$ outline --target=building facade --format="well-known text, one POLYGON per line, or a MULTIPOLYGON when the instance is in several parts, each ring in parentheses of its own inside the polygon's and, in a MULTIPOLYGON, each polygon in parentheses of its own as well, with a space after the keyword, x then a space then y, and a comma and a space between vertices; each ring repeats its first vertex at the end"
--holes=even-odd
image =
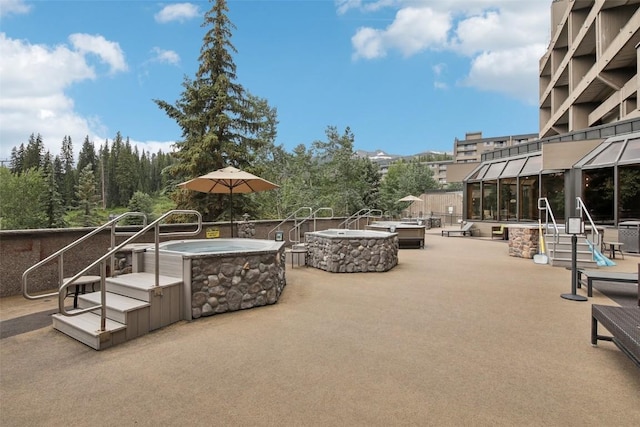
POLYGON ((486 152, 521 144, 538 139, 538 134, 531 134, 513 135, 485 138, 482 137, 482 132, 466 132, 464 140, 454 139, 454 150, 453 154, 455 163, 476 163, 481 160, 481 156, 486 152))
POLYGON ((612 227, 627 219, 640 219, 640 116, 637 103, 638 81, 638 65, 640 61, 640 0, 618 1, 590 0, 556 0, 551 3, 551 42, 540 62, 540 134, 538 139, 510 147, 488 151, 480 155, 480 162, 463 180, 464 218, 479 221, 501 222, 512 221, 522 222, 544 220, 550 211, 558 223, 564 223, 568 217, 575 216, 579 197, 596 224, 612 227), (539 209, 541 202, 550 209, 539 209))
POLYGON ((637 74, 638 64, 637 46, 640 42, 640 0, 554 0, 551 5, 551 40, 547 51, 540 61, 539 81, 540 97, 539 121, 541 138, 557 135, 604 124, 640 117, 637 100, 637 94, 640 79, 637 74))

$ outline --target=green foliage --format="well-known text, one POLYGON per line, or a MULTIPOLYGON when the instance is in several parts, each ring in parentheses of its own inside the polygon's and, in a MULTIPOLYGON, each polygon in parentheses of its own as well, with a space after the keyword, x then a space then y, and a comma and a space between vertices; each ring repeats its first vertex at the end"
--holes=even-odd
POLYGON ((382 210, 392 215, 398 214, 402 209, 406 207, 398 203, 398 200, 408 195, 419 195, 430 189, 438 189, 438 184, 433 178, 433 174, 427 165, 415 160, 408 162, 401 161, 391 164, 383 181, 382 181, 380 194, 382 210))
MULTIPOLYGON (((153 221, 153 201, 150 195, 147 194, 140 191, 136 191, 133 195, 129 201, 128 206, 128 210, 131 212, 140 212, 145 214, 147 218, 148 223, 153 221)), ((129 223, 139 224, 143 223, 137 218, 132 218, 129 223)))
MULTIPOLYGON (((163 100, 155 100, 156 104, 182 128, 183 140, 176 142, 176 162, 167 168, 169 179, 175 184, 227 166, 233 166, 250 172, 259 152, 275 138, 275 111, 270 108, 265 100, 250 95, 236 80, 236 69, 232 54, 236 51, 230 40, 233 26, 226 14, 228 10, 225 0, 216 0, 209 11, 205 13, 203 27, 207 28, 200 51, 199 67, 194 80, 184 77, 182 97, 173 105, 163 100)), ((229 197, 184 190, 172 193, 178 207, 199 210, 207 220, 214 220, 228 212, 229 197)), ((245 198, 234 198, 234 212, 243 211, 250 207, 245 198)))
POLYGON ((47 218, 41 202, 41 195, 47 191, 47 186, 44 178, 41 172, 35 169, 31 169, 24 171, 20 174, 12 174, 6 167, 0 167, 0 229, 33 229, 46 227, 47 223, 47 218))
POLYGON ((80 172, 78 185, 76 191, 79 209, 82 214, 81 219, 81 225, 86 227, 98 225, 98 219, 95 214, 95 209, 99 198, 96 192, 96 183, 93 171, 90 164, 87 164, 84 169, 80 172))
POLYGON ((40 195, 41 201, 46 217, 46 226, 49 228, 60 228, 65 227, 64 215, 65 211, 62 198, 58 189, 59 185, 53 163, 49 152, 47 152, 44 159, 43 170, 42 174, 46 187, 45 191, 40 195))

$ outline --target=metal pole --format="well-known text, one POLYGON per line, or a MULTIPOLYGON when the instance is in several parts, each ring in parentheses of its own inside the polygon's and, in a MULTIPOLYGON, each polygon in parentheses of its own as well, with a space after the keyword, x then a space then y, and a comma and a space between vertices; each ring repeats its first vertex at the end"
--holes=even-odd
POLYGON ((576 291, 577 289, 577 235, 573 233, 571 237, 572 249, 572 257, 571 268, 572 272, 571 277, 571 294, 561 294, 562 298, 575 301, 587 301, 587 298, 581 295, 577 295, 576 291))

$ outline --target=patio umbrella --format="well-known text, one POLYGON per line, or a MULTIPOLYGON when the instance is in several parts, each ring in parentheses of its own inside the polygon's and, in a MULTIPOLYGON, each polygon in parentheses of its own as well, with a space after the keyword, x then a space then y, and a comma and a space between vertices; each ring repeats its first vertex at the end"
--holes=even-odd
POLYGON ((233 239, 233 211, 232 198, 234 193, 250 193, 275 189, 280 187, 279 186, 257 176, 233 167, 225 167, 177 185, 183 188, 206 193, 230 194, 230 214, 231 236, 233 239))
POLYGON ((414 202, 418 201, 419 202, 423 202, 421 201, 423 200, 418 197, 412 195, 408 195, 398 200, 398 202, 414 202))

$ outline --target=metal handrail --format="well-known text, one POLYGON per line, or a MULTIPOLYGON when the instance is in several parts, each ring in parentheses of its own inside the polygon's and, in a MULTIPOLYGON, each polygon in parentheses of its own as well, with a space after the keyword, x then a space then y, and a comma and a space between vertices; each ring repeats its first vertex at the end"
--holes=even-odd
POLYGON ((317 209, 312 213, 314 227, 314 231, 317 231, 317 226, 316 221, 318 217, 318 213, 324 211, 329 211, 330 215, 327 217, 321 217, 327 219, 331 219, 334 217, 334 213, 333 208, 327 207, 321 207, 317 209))
POLYGON ((272 233, 280 229, 283 224, 291 220, 297 221, 299 213, 303 211, 308 211, 308 214, 301 218, 307 219, 311 217, 313 211, 311 207, 301 207, 296 210, 290 214, 275 227, 268 232, 267 237, 268 241, 272 239, 272 233))
POLYGON ((67 281, 60 284, 58 292, 59 311, 61 315, 70 316, 75 316, 101 308, 101 327, 100 331, 105 331, 106 327, 106 288, 105 284, 106 274, 106 259, 118 252, 125 246, 141 236, 154 227, 155 253, 155 287, 159 287, 159 236, 181 236, 196 235, 200 233, 202 229, 202 216, 198 211, 192 210, 173 210, 164 214, 150 224, 141 229, 135 234, 121 243, 117 247, 113 247, 105 254, 79 272, 67 281), (87 272, 100 264, 101 276, 101 303, 85 309, 74 309, 73 313, 66 311, 64 305, 64 299, 62 292, 65 290, 87 272), (198 216, 197 229, 190 232, 178 232, 160 233, 159 228, 160 223, 168 217, 177 214, 192 214, 198 216))
POLYGON ((547 197, 538 199, 538 208, 539 212, 545 210, 545 230, 549 230, 549 220, 550 218, 552 223, 554 232, 553 237, 553 252, 555 256, 557 246, 559 243, 559 236, 560 234, 558 225, 547 197))
POLYGON ((379 209, 362 208, 354 214, 349 217, 337 226, 342 229, 343 225, 345 229, 350 229, 351 224, 358 221, 362 218, 366 217, 368 222, 368 218, 380 218, 383 216, 383 212, 379 209))
MULTIPOLYGON (((112 247, 114 242, 115 225, 124 218, 139 216, 143 217, 143 227, 146 226, 147 219, 145 214, 140 212, 126 212, 111 220, 82 237, 59 250, 25 270, 22 276, 22 292, 24 297, 30 300, 34 300, 46 298, 58 295, 58 292, 36 295, 30 295, 27 288, 28 283, 27 279, 29 274, 46 264, 58 257, 58 267, 59 283, 62 283, 64 279, 64 253, 80 244, 109 227, 112 227, 111 236, 112 247)), ((112 272, 113 270, 113 260, 112 262, 112 272)))
MULTIPOLYGON (((581 197, 576 197, 576 210, 580 212, 581 219, 584 215, 588 219, 591 227, 591 231, 592 241, 594 247, 599 248, 601 247, 601 242, 599 230, 598 230, 581 197)), ((595 253, 593 253, 593 257, 595 260, 595 253)))

